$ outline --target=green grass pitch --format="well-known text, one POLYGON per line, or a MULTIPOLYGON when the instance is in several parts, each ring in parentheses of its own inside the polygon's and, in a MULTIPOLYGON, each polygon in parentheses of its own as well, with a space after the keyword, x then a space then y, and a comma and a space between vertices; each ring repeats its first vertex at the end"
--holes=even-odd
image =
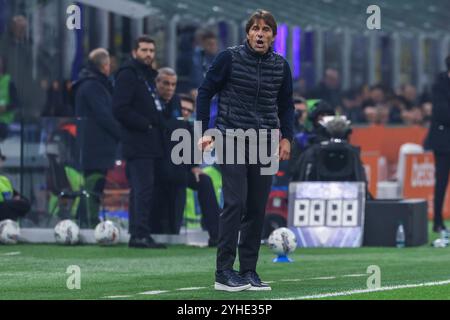
POLYGON ((215 249, 183 246, 171 246, 166 250, 148 250, 128 249, 125 245, 114 247, 82 246, 67 247, 52 245, 17 245, 15 246, 0 246, 0 300, 21 299, 100 299, 106 300, 117 299, 195 300, 202 299, 295 299, 322 294, 324 299, 450 299, 450 293, 450 271, 450 248, 433 248, 429 246, 402 249, 392 248, 328 249, 299 249, 291 256, 295 261, 290 264, 272 264, 273 255, 266 246, 262 246, 258 270, 263 280, 270 281, 273 290, 269 292, 251 292, 247 291, 233 294, 213 291, 214 277, 215 249), (392 290, 357 293, 351 291, 367 289, 367 281, 369 276, 366 272, 369 265, 378 265, 381 270, 381 288, 395 286, 392 290), (66 284, 69 275, 65 272, 70 265, 78 265, 81 270, 81 290, 68 290, 66 284), (349 295, 328 296, 331 293, 341 293, 350 291, 349 295), (431 284, 426 286, 416 286, 425 283, 431 284))

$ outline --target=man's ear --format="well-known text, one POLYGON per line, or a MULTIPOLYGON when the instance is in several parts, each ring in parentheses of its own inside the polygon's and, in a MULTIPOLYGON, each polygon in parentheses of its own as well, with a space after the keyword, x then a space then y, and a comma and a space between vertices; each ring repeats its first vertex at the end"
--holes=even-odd
POLYGON ((272 41, 271 46, 273 47, 274 44, 276 40, 276 36, 274 36, 272 41))
POLYGON ((136 59, 137 53, 136 55, 136 50, 132 50, 132 52, 131 53, 133 58, 136 59))

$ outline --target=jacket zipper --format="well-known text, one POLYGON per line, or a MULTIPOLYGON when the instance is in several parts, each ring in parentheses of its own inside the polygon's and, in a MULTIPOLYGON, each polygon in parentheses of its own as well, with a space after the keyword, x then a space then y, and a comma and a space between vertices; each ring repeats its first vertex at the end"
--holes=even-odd
POLYGON ((254 106, 254 108, 253 108, 257 116, 257 123, 258 121, 257 129, 259 130, 260 128, 261 120, 258 114, 257 109, 257 105, 259 98, 261 82, 261 58, 258 59, 257 72, 257 91, 254 106))

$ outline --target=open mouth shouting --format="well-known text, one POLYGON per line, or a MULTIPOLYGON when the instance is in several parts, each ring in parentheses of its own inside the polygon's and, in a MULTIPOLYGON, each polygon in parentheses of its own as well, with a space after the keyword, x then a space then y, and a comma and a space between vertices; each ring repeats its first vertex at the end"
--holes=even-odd
POLYGON ((256 47, 262 49, 264 49, 265 45, 265 43, 262 39, 258 39, 256 42, 256 47))

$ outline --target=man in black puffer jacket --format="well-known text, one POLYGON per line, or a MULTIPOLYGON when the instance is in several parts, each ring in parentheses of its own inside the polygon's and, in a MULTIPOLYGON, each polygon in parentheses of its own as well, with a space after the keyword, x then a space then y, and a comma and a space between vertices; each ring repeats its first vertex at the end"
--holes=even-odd
POLYGON ((152 200, 154 192, 155 166, 155 161, 163 156, 162 121, 160 112, 161 104, 156 96, 155 81, 158 72, 151 68, 156 54, 155 42, 147 36, 141 36, 136 41, 133 52, 133 58, 120 69, 116 78, 113 102, 114 117, 122 124, 122 151, 127 164, 127 176, 131 187, 129 217, 129 231, 131 236, 129 246, 137 248, 164 248, 164 245, 156 243, 150 235, 149 219, 151 214, 152 200))
MULTIPOLYGON (((277 31, 277 24, 271 13, 259 9, 250 18, 246 25, 247 39, 244 45, 231 48, 219 54, 207 74, 205 80, 199 90, 197 103, 198 109, 198 120, 202 121, 204 131, 208 128, 210 116, 210 102, 213 96, 218 94, 219 104, 216 127, 226 138, 231 129, 254 129, 260 133, 264 130, 280 130, 282 138, 279 147, 279 161, 288 160, 290 156, 290 145, 293 135, 294 113, 292 78, 289 65, 284 58, 273 52, 272 47, 277 31)), ((247 290, 272 290, 269 286, 261 281, 256 271, 266 205, 272 182, 272 176, 262 174, 262 160, 254 165, 250 159, 250 155, 246 154, 245 164, 228 163, 221 165, 223 181, 224 208, 219 220, 219 238, 215 289, 232 292, 247 290), (240 274, 234 272, 233 267, 238 246, 239 248, 240 274)), ((198 142, 202 149, 210 149, 213 144, 212 137, 205 136, 198 142)), ((236 144, 233 150, 226 150, 227 155, 236 154, 236 144)), ((246 151, 250 149, 251 140, 245 140, 246 151)), ((260 139, 256 148, 268 141, 260 139)))
POLYGON ((450 56, 446 58, 447 71, 439 75, 433 87, 433 103, 432 120, 427 141, 427 145, 434 152, 435 162, 436 183, 434 197, 434 224, 433 231, 436 232, 446 231, 447 230, 442 217, 442 211, 450 170, 450 56))
POLYGON ((88 66, 81 71, 78 81, 74 83, 75 103, 75 113, 78 118, 77 125, 77 140, 81 153, 80 165, 85 178, 85 188, 91 196, 82 200, 78 209, 78 217, 82 227, 95 227, 99 221, 98 216, 101 196, 105 186, 105 178, 108 170, 114 167, 117 154, 117 149, 120 138, 120 126, 112 114, 112 86, 108 80, 110 73, 110 57, 108 51, 100 48, 90 52, 88 66))

